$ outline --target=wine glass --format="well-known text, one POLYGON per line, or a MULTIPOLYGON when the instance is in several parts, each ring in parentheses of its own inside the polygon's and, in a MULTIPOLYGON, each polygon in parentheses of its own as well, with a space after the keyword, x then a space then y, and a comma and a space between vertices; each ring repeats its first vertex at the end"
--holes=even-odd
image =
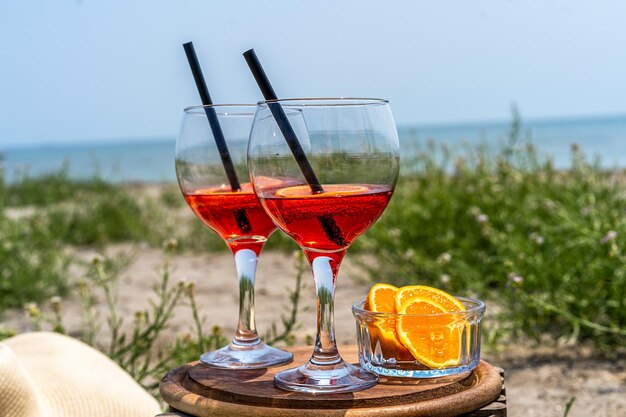
POLYGON ((259 338, 256 330, 254 308, 254 284, 258 257, 267 239, 276 227, 261 207, 250 184, 246 161, 248 139, 255 113, 256 105, 210 105, 185 108, 176 146, 176 170, 179 186, 187 203, 199 219, 225 241, 234 256, 239 286, 239 318, 235 336, 229 345, 215 351, 202 354, 200 360, 203 364, 223 368, 242 368, 247 369, 262 368, 291 362, 293 357, 291 353, 268 346, 259 338))
POLYGON ((248 152, 248 164, 254 189, 263 207, 279 228, 292 238, 301 247, 312 267, 317 297, 317 336, 312 357, 305 365, 278 373, 273 381, 277 387, 289 390, 312 393, 350 392, 372 387, 377 381, 377 375, 343 361, 336 346, 333 321, 334 297, 337 274, 342 260, 350 244, 379 218, 392 196, 399 172, 399 146, 396 128, 388 102, 380 99, 288 99, 259 102, 250 137, 248 152))

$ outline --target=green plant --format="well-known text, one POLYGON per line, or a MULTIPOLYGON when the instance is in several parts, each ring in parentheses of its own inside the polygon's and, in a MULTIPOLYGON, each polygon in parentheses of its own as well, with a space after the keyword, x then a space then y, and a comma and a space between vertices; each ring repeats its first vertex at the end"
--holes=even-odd
MULTIPOLYGON (((215 349, 225 342, 218 328, 208 335, 203 335, 194 294, 194 287, 192 283, 182 281, 170 286, 170 257, 176 246, 175 240, 164 243, 165 255, 161 273, 161 280, 153 287, 154 297, 151 301, 149 309, 136 312, 132 330, 127 332, 123 331, 124 320, 120 313, 116 297, 116 286, 117 274, 114 268, 107 268, 103 258, 94 257, 91 269, 81 289, 81 297, 86 314, 84 340, 106 353, 145 387, 152 390, 156 389, 158 379, 171 368, 179 364, 174 361, 183 354, 184 349, 194 346, 200 349, 209 348, 215 349), (169 341, 164 334, 169 327, 175 308, 186 300, 190 304, 197 334, 194 337, 177 337, 169 341), (103 295, 106 307, 106 321, 110 337, 106 347, 95 342, 95 334, 98 330, 98 325, 95 321, 96 315, 94 308, 93 295, 94 290, 99 290, 103 295)), ((195 357, 201 350, 194 350, 195 357)))
POLYGON ((286 308, 289 313, 281 318, 282 327, 282 331, 279 331, 276 323, 273 323, 263 339, 267 344, 273 345, 282 342, 291 345, 294 343, 293 331, 297 328, 297 316, 299 308, 300 295, 305 285, 303 279, 303 275, 308 269, 308 265, 305 259, 304 255, 300 250, 295 253, 297 258, 296 271, 296 279, 294 289, 288 292, 288 298, 290 303, 286 308))
MULTIPOLYGON (((193 283, 182 281, 172 285, 170 281, 170 257, 175 251, 177 244, 176 240, 169 240, 164 245, 165 254, 159 282, 155 284, 149 309, 136 312, 132 327, 126 327, 116 298, 117 276, 128 262, 127 257, 114 262, 95 255, 85 278, 77 286, 84 310, 84 320, 80 334, 82 340, 104 352, 130 373, 144 387, 157 395, 158 382, 165 373, 176 366, 195 360, 204 351, 217 349, 227 343, 218 325, 212 325, 208 334, 204 331, 207 327, 198 310, 193 283), (190 308, 193 325, 191 332, 178 336, 168 335, 174 310, 178 306, 184 304, 190 308), (106 328, 102 328, 96 304, 96 295, 104 299, 106 328), (107 334, 106 343, 102 342, 102 333, 107 334)), ((270 343, 290 343, 293 339, 292 332, 297 326, 296 321, 305 261, 300 258, 295 288, 289 293, 290 303, 287 316, 282 319, 282 329, 273 323, 267 337, 270 343)), ((27 304, 26 309, 36 329, 46 326, 57 332, 66 333, 66 327, 63 322, 61 298, 52 297, 50 311, 40 309, 35 303, 27 304)))
POLYGON ((45 210, 44 217, 48 223, 49 233, 54 237, 70 245, 103 245, 109 243, 128 241, 155 241, 159 233, 154 228, 147 210, 143 210, 141 205, 120 189, 114 192, 110 192, 100 195, 92 195, 88 200, 76 201, 71 205, 56 205, 45 210))
POLYGON ((15 332, 10 330, 2 329, 0 329, 0 341, 6 339, 15 335, 15 332))
POLYGON ((101 246, 111 243, 130 241, 135 242, 146 242, 155 246, 174 231, 174 221, 166 221, 171 217, 165 214, 168 210, 174 210, 172 198, 172 187, 167 187, 159 197, 152 197, 135 188, 113 185, 98 177, 87 179, 75 179, 70 177, 67 165, 58 171, 36 177, 24 176, 14 183, 6 184, 0 189, 3 205, 19 213, 20 218, 40 218, 47 227, 49 239, 57 240, 69 245, 83 245, 101 246))
POLYGON ((531 143, 519 143, 519 127, 514 123, 508 140, 499 152, 490 153, 480 147, 459 157, 445 147, 440 148, 440 158, 433 149, 420 154, 413 171, 403 175, 391 203, 381 219, 360 241, 360 250, 376 262, 363 262, 374 281, 387 281, 401 285, 418 283, 435 286, 456 294, 475 295, 491 301, 499 307, 496 320, 499 328, 492 336, 529 336, 538 340, 545 334, 551 335, 555 341, 589 341, 601 347, 623 345, 626 339, 626 260, 623 248, 626 243, 626 185, 624 173, 603 171, 597 163, 588 163, 580 150, 573 146, 571 169, 556 170, 551 161, 539 157, 531 143))
POLYGON ((74 179, 69 176, 69 167, 66 163, 62 168, 55 172, 35 177, 25 176, 20 177, 16 182, 4 185, 4 201, 7 206, 17 207, 20 206, 46 206, 51 204, 79 199, 84 195, 110 193, 115 191, 116 187, 109 183, 98 177, 94 177, 89 179, 74 179))
MULTIPOLYGON (((155 394, 159 379, 167 371, 183 362, 177 362, 183 359, 190 360, 198 355, 204 348, 214 349, 226 343, 217 326, 209 335, 203 335, 199 330, 195 337, 189 335, 173 337, 166 335, 175 308, 186 301, 191 305, 193 318, 199 326, 193 284, 182 281, 171 286, 170 277, 169 258, 176 245, 175 240, 165 243, 165 256, 162 268, 160 281, 153 286, 154 295, 149 309, 136 311, 133 324, 130 328, 126 327, 117 302, 117 276, 130 259, 123 257, 115 261, 107 260, 97 254, 91 261, 91 266, 85 277, 76 287, 83 306, 84 319, 79 336, 81 340, 106 354, 114 360, 147 389, 155 394), (104 298, 106 329, 103 329, 96 303, 97 296, 104 298), (108 341, 103 342, 102 333, 107 335, 108 341)), ((36 303, 28 303, 25 308, 33 323, 35 329, 39 330, 46 326, 55 332, 66 333, 66 327, 63 322, 62 305, 61 298, 54 296, 50 301, 50 310, 41 310, 36 303)))
POLYGON ((27 302, 34 300, 39 301, 50 297, 56 294, 63 295, 67 293, 68 285, 65 279, 70 260, 68 256, 64 253, 62 245, 55 239, 51 239, 41 219, 36 217, 14 220, 10 219, 0 212, 0 313, 9 307, 21 307, 27 302))
POLYGON ((168 208, 175 209, 185 206, 184 200, 179 189, 177 185, 166 185, 160 195, 159 199, 159 203, 163 205, 168 208))
POLYGON ((575 397, 571 397, 566 404, 564 411, 563 417, 567 417, 575 401, 576 397, 574 396, 575 397))

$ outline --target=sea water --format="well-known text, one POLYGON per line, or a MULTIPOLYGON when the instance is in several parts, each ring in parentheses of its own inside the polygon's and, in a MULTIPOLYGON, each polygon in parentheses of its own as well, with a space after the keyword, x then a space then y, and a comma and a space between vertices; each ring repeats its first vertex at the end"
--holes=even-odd
MULTIPOLYGON (((84 141, 77 143, 1 147, 5 180, 12 182, 24 176, 36 176, 65 169, 71 178, 89 178, 95 176, 114 182, 163 182, 176 180, 174 164, 175 138, 155 138, 139 140, 84 141)), ((525 121, 521 124, 519 134, 520 142, 525 143, 529 141, 537 148, 539 155, 551 158, 559 169, 569 167, 571 160, 571 148, 574 143, 583 151, 589 160, 597 158, 604 168, 626 168, 626 116, 620 116, 534 121, 525 121)), ((420 149, 424 151, 426 143, 447 144, 456 156, 461 156, 467 146, 484 146, 495 150, 507 142, 511 128, 511 122, 475 123, 422 126, 399 126, 398 130, 404 163, 411 160, 420 149)))

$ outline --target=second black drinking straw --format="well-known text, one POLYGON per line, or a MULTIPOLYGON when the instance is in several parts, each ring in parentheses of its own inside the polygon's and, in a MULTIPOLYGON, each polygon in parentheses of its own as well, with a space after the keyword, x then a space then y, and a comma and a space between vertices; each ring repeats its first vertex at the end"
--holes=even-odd
MULTIPOLYGON (((279 100, 271 84, 256 55, 254 48, 242 53, 265 99, 270 100, 267 104, 293 155, 312 192, 316 193, 320 193, 324 191, 298 139, 296 134, 279 102, 271 102, 271 100, 279 100)), ((347 245, 341 231, 334 218, 330 215, 323 215, 318 218, 327 236, 331 241, 340 246, 347 245)))

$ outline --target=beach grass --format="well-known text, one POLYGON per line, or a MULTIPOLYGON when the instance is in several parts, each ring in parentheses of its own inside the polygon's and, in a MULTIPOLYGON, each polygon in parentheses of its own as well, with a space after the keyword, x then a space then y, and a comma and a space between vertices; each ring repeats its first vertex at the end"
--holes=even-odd
POLYGON ((70 204, 55 205, 44 210, 44 216, 47 220, 48 230, 52 237, 70 245, 79 246, 103 246, 107 244, 131 241, 136 242, 145 242, 155 244, 163 240, 168 231, 164 229, 165 225, 162 220, 162 211, 152 209, 153 202, 146 201, 142 204, 122 189, 117 189, 103 194, 95 193, 86 193, 73 198, 70 204))
POLYGON ((36 217, 17 220, 8 218, 4 213, 0 211, 0 314, 7 308, 22 307, 25 303, 46 299, 55 295, 66 295, 69 287, 66 277, 70 261, 61 243, 50 239, 49 234, 41 219, 36 217))
POLYGON ((53 204, 80 199, 82 195, 86 195, 115 193, 117 188, 114 184, 109 183, 98 177, 95 177, 84 180, 71 179, 68 172, 70 168, 66 165, 59 170, 41 176, 33 177, 26 175, 20 176, 18 180, 9 184, 3 184, 3 204, 8 207, 13 207, 34 206, 41 207, 53 204))
POLYGON ((573 145, 571 169, 557 171, 550 160, 537 155, 531 143, 521 143, 513 133, 507 145, 494 154, 476 148, 472 154, 455 155, 452 150, 431 145, 414 163, 414 172, 401 178, 398 189, 382 218, 359 242, 359 249, 376 262, 366 264, 372 281, 392 282, 398 285, 419 284, 436 286, 454 294, 476 296, 497 307, 488 314, 492 319, 486 329, 496 344, 505 337, 529 336, 538 343, 576 343, 582 341, 606 348, 623 345, 626 340, 626 189, 626 172, 602 170, 597 164, 587 162, 581 150, 573 145))
MULTIPOLYGON (((193 282, 183 280, 172 283, 170 258, 177 253, 177 242, 173 238, 163 243, 163 262, 158 272, 159 278, 154 284, 151 292, 145 295, 150 301, 148 309, 135 311, 133 323, 129 326, 121 311, 128 307, 120 305, 117 297, 120 274, 128 260, 126 255, 111 259, 95 254, 90 261, 83 278, 74 287, 82 305, 82 326, 71 335, 106 354, 123 368, 147 390, 159 399, 158 387, 161 377, 174 367, 196 360, 202 353, 220 348, 229 342, 218 325, 206 323, 206 317, 202 317, 196 301, 196 288, 193 282), (175 310, 185 308, 189 318, 190 330, 172 336, 171 323, 175 310), (104 309, 100 309, 94 304, 97 298, 104 300, 104 309)), ((269 344, 292 345, 295 339, 293 332, 296 328, 301 292, 304 286, 303 277, 307 269, 304 255, 298 254, 293 288, 288 289, 285 297, 289 302, 279 322, 272 323, 263 340, 269 344)), ((61 297, 55 296, 42 308, 34 302, 25 305, 25 312, 29 317, 35 330, 47 329, 67 335, 66 317, 61 297)), ((14 334, 9 331, 0 328, 0 340, 14 334)))

